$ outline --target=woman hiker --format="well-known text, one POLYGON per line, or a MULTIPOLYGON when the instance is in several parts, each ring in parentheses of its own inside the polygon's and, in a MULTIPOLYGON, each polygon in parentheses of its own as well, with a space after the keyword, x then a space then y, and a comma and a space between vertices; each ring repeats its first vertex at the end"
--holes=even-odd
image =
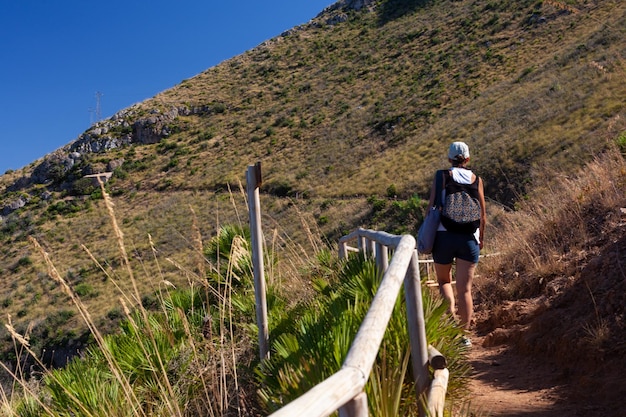
MULTIPOLYGON (((449 311, 454 317, 455 311, 455 298, 452 286, 452 264, 456 259, 456 287, 458 298, 458 314, 461 326, 467 331, 470 327, 473 313, 472 282, 475 270, 483 244, 486 216, 483 181, 468 168, 470 157, 469 148, 465 142, 454 142, 449 146, 448 159, 452 167, 446 170, 437 171, 436 175, 443 175, 443 189, 441 222, 438 228, 432 253, 440 293, 449 304, 449 311)), ((433 206, 435 198, 435 179, 430 194, 429 210, 433 206)), ((471 345, 469 338, 465 335, 462 342, 466 345, 471 345)))

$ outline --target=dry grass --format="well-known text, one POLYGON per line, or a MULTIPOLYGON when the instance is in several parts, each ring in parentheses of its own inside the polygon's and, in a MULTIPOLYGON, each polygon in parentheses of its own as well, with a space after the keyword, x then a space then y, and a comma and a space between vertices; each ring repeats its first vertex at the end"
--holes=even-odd
MULTIPOLYGON (((198 229, 204 240, 216 234, 218 224, 245 223, 243 211, 233 212, 231 198, 241 207, 243 197, 228 191, 240 182, 248 165, 262 159, 264 170, 263 204, 265 232, 275 248, 298 248, 294 264, 276 266, 274 274, 286 286, 306 295, 307 287, 298 273, 321 241, 331 241, 358 226, 375 228, 369 196, 384 196, 392 183, 402 199, 415 193, 426 197, 433 171, 446 164, 445 150, 450 140, 463 139, 471 145, 473 168, 485 179, 493 213, 522 199, 535 198, 532 188, 543 186, 546 165, 563 173, 590 160, 606 147, 607 140, 626 130, 623 42, 624 2, 566 2, 579 12, 571 13, 559 2, 462 0, 411 8, 388 19, 357 12, 345 23, 329 27, 322 16, 316 24, 275 39, 192 78, 138 106, 138 117, 145 117, 152 109, 168 110, 172 107, 216 106, 224 111, 180 117, 172 123, 181 130, 155 145, 136 145, 96 155, 84 155, 86 166, 102 166, 117 158, 126 162, 107 187, 115 198, 116 208, 132 268, 119 275, 119 265, 124 265, 100 199, 76 213, 51 215, 48 208, 60 201, 83 201, 52 185, 35 185, 11 192, 8 187, 31 172, 36 164, 0 177, 0 207, 25 194, 30 198, 27 206, 2 220, 0 259, 0 313, 13 315, 18 331, 25 331, 29 323, 41 324, 44 315, 67 308, 68 299, 45 276, 46 267, 26 239, 33 235, 53 259, 61 259, 59 274, 73 285, 90 286, 93 296, 82 300, 96 317, 105 318, 118 305, 113 280, 126 290, 144 295, 155 291, 155 283, 143 278, 159 276, 177 285, 203 270, 198 260, 198 229), (172 259, 157 266, 152 261, 155 247, 161 259, 172 259), (320 229, 301 227, 301 218, 320 229), (286 197, 274 191, 285 185, 286 197), (40 198, 50 189, 51 201, 40 198), (126 279, 131 272, 138 281, 126 279), (532 20, 544 16, 545 23, 532 20)), ((562 249, 543 248, 540 275, 549 276, 562 249)), ((78 329, 78 316, 68 320, 67 329, 78 329)), ((574 239, 582 240, 590 231, 574 230, 574 239)), ((525 252, 537 252, 535 245, 527 245, 525 252)), ((525 273, 516 263, 513 272, 525 273)), ((408 231, 417 225, 401 224, 408 231)), ((497 215, 495 226, 506 217, 497 215)))
POLYGON ((506 299, 513 299, 534 296, 553 278, 575 274, 571 262, 595 250, 595 242, 605 231, 615 227, 619 220, 619 208, 626 206, 626 162, 617 149, 612 149, 584 166, 581 170, 568 173, 546 169, 543 176, 549 179, 543 186, 536 188, 528 198, 520 201, 515 212, 502 212, 493 218, 491 228, 495 231, 488 246, 498 252, 500 256, 488 258, 481 268, 488 281, 480 284, 483 302, 494 303, 506 299))
MULTIPOLYGON (((112 234, 123 262, 119 266, 120 272, 111 270, 100 263, 89 249, 82 247, 100 271, 115 287, 126 319, 136 334, 145 358, 157 359, 157 366, 153 369, 155 386, 148 387, 158 393, 153 404, 145 403, 140 398, 147 387, 133 386, 129 377, 111 351, 110 347, 88 307, 78 295, 70 282, 62 277, 49 255, 35 238, 31 238, 31 243, 45 264, 48 275, 57 285, 78 312, 83 324, 87 326, 115 381, 120 385, 122 404, 101 404, 98 410, 90 409, 89 405, 80 406, 81 402, 74 394, 73 389, 88 389, 88 385, 69 387, 40 358, 40 352, 32 350, 30 339, 32 327, 21 333, 13 326, 10 316, 5 327, 12 340, 19 364, 15 370, 4 364, 0 364, 13 381, 0 387, 0 406, 4 415, 18 415, 15 407, 25 397, 49 416, 62 415, 57 410, 60 405, 50 403, 46 395, 41 395, 42 387, 21 364, 32 362, 49 381, 59 385, 80 415, 96 417, 108 412, 115 415, 136 416, 156 415, 181 416, 202 414, 211 416, 242 415, 246 394, 239 391, 237 370, 238 362, 248 349, 240 344, 235 344, 231 300, 232 290, 229 275, 224 285, 212 290, 219 301, 221 326, 213 326, 220 332, 214 336, 210 331, 212 323, 208 320, 209 335, 205 335, 207 342, 199 341, 182 311, 169 312, 166 308, 168 287, 174 286, 161 273, 149 279, 154 285, 153 290, 158 292, 160 305, 165 315, 177 314, 185 328, 187 349, 191 358, 191 370, 198 373, 194 378, 187 377, 173 385, 170 376, 172 364, 164 362, 152 330, 150 312, 141 304, 145 289, 140 289, 133 263, 126 248, 125 236, 117 221, 113 200, 102 187, 105 204, 111 224, 112 234), (145 337, 151 347, 147 348, 140 339, 145 337)), ((195 272, 185 268, 174 261, 170 260, 179 273, 187 278, 186 283, 189 288, 200 286, 209 291, 204 273, 208 269, 216 269, 204 256, 204 242, 192 209, 192 244, 196 254, 195 272)), ((156 270, 161 270, 158 253, 150 239, 156 270)), ((144 268, 143 273, 151 273, 144 268)), ((184 363, 187 358, 180 358, 184 363)))

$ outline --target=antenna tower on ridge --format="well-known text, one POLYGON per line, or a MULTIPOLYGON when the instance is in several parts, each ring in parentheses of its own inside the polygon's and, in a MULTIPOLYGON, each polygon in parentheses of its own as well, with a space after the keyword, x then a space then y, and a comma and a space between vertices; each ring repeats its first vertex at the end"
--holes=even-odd
POLYGON ((99 122, 101 119, 101 110, 100 101, 103 94, 104 93, 102 93, 98 91, 95 95, 96 95, 96 108, 95 110, 96 122, 99 122))

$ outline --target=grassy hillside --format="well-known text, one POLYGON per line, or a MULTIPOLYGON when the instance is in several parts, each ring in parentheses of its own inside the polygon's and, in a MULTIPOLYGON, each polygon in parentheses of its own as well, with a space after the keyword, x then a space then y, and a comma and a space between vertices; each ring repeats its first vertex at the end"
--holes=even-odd
MULTIPOLYGON (((3 214, 0 232, 0 313, 10 315, 20 331, 33 324, 32 334, 39 345, 57 346, 78 340, 83 330, 63 294, 48 277, 45 266, 27 239, 32 236, 42 245, 96 317, 108 323, 120 315, 115 285, 129 285, 124 273, 117 273, 120 262, 113 230, 97 190, 82 178, 85 174, 106 171, 111 162, 119 162, 106 186, 115 199, 117 220, 133 250, 131 256, 137 260, 172 259, 155 266, 150 261, 138 272, 140 289, 147 296, 163 284, 148 277, 165 277, 174 284, 184 284, 199 268, 191 232, 197 227, 207 240, 221 223, 247 223, 245 200, 240 191, 248 165, 262 160, 264 180, 262 198, 266 234, 278 248, 295 241, 304 252, 319 243, 308 238, 319 234, 332 244, 338 236, 359 226, 399 233, 416 231, 433 171, 446 165, 445 150, 451 140, 465 140, 471 147, 473 168, 486 179, 486 194, 492 206, 509 208, 551 179, 543 174, 546 166, 567 172, 584 164, 626 132, 624 65, 625 5, 618 1, 420 1, 390 0, 379 2, 374 11, 332 8, 315 19, 198 75, 93 127, 89 132, 93 139, 130 138, 134 143, 98 153, 83 152, 70 169, 60 161, 69 153, 72 143, 44 160, 0 177, 0 207, 22 200, 25 207, 3 214), (177 111, 162 127, 158 143, 141 144, 133 136, 135 123, 171 113, 177 111), (50 160, 49 181, 34 182, 34 172, 50 160)), ((306 291, 306 283, 286 282, 299 291, 306 291)))

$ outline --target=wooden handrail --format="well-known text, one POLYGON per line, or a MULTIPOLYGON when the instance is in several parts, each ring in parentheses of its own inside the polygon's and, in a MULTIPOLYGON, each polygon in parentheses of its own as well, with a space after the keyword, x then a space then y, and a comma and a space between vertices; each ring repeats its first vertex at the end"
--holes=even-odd
POLYGON ((428 345, 428 358, 430 366, 435 370, 428 394, 427 401, 429 415, 435 417, 443 417, 445 401, 449 376, 449 372, 446 359, 438 350, 431 345, 428 345))
MULTIPOLYGON (((418 261, 415 238, 410 235, 397 236, 385 232, 375 231, 360 228, 339 240, 340 257, 347 257, 349 249, 347 242, 357 239, 359 249, 375 258, 378 266, 384 271, 383 278, 370 307, 356 335, 340 370, 299 397, 272 414, 271 417, 303 416, 308 417, 325 417, 339 410, 340 417, 367 417, 368 413, 364 389, 375 361, 403 282, 406 295, 408 323, 414 373, 416 380, 416 388, 418 396, 424 395, 429 386, 428 366, 429 360, 425 334, 418 261), (387 267, 389 249, 394 252, 390 262, 387 267)), ((425 411, 420 403, 420 415, 425 415, 425 411)))
POLYGON ((271 415, 273 417, 316 417, 327 416, 331 414, 362 392, 366 381, 366 377, 360 370, 355 368, 343 367, 339 371, 315 386, 306 393, 295 400, 294 400, 271 415))

